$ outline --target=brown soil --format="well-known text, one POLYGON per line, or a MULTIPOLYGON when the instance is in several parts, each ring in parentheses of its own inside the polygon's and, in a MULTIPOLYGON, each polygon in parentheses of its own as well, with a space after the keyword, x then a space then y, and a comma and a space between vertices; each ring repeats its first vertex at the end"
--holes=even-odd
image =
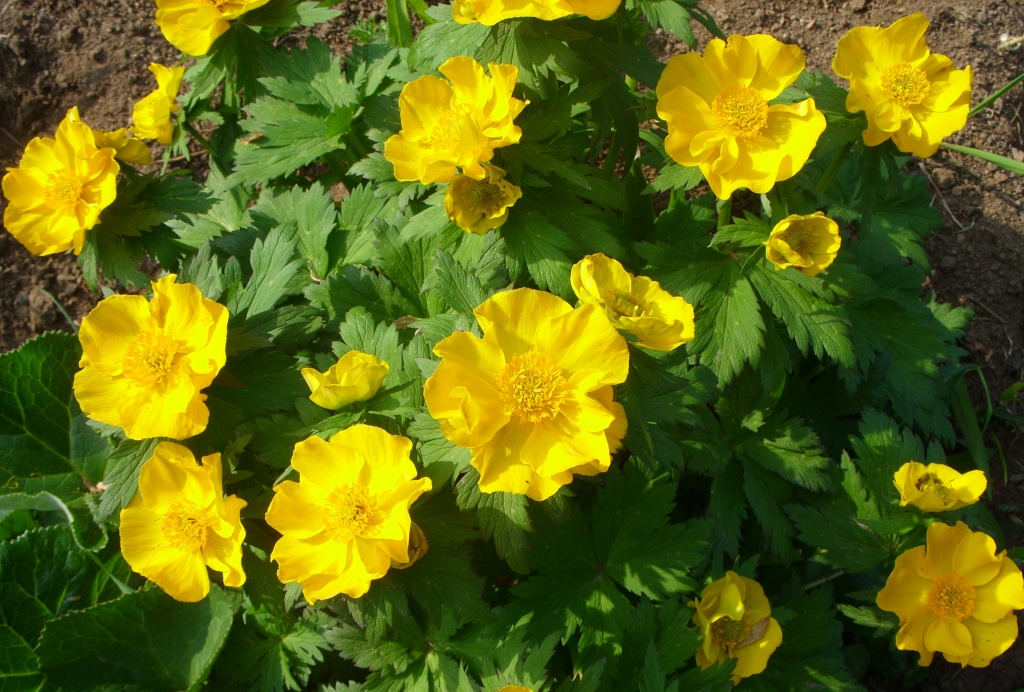
MULTIPOLYGON (((148 62, 174 62, 178 52, 164 41, 154 23, 153 0, 0 0, 0 169, 15 165, 30 137, 51 134, 67 109, 77 104, 91 126, 112 129, 127 125, 132 104, 153 88, 148 62)), ((966 305, 976 312, 963 342, 982 369, 992 397, 1024 378, 1024 272, 1024 179, 967 156, 944 151, 916 166, 933 181, 934 204, 943 211, 946 224, 926 244, 934 269, 931 281, 941 300, 966 305)), ((913 11, 923 11, 933 22, 928 38, 933 49, 949 55, 958 67, 969 63, 975 70, 975 103, 1024 70, 1024 50, 1000 50, 1000 36, 1017 37, 1024 32, 1024 6, 1015 0, 981 0, 884 2, 880 0, 704 0, 726 33, 766 33, 803 46, 809 68, 828 72, 838 38, 853 26, 887 24, 913 11)), ((0 233, 0 352, 10 350, 37 333, 69 327, 58 303, 78 322, 98 300, 85 289, 75 258, 67 254, 40 259, 31 255, 7 233, 0 233)), ((1018 87, 975 118, 952 141, 1024 160, 1021 114, 1024 87, 1018 87)), ((984 670, 954 668, 938 662, 933 671, 935 684, 947 690, 1008 690, 1024 683, 1024 643, 984 670)), ((1022 524, 1017 516, 1024 508, 1019 486, 1024 480, 1024 443, 1017 428, 997 422, 993 427, 1005 452, 1009 487, 997 482, 997 503, 1007 528, 1022 524)), ((313 32, 342 53, 348 48, 346 29, 361 21, 381 19, 384 0, 351 0, 338 6, 343 16, 313 32)), ((685 49, 677 42, 661 35, 654 42, 664 45, 665 58, 685 49)), ((971 392, 981 409, 985 394, 974 377, 971 392)), ((1021 402, 1004 404, 1013 414, 1024 415, 1021 402)), ((1004 475, 1000 459, 993 460, 994 477, 1004 475)))

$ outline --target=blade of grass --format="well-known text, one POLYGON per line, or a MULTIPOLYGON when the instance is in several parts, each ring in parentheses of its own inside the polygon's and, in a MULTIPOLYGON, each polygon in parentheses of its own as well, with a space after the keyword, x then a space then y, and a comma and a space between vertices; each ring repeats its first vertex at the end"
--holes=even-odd
POLYGON ((997 165, 1011 172, 1024 175, 1024 163, 999 155, 982 150, 954 144, 942 143, 941 147, 961 153, 968 154, 997 165))
POLYGON ((1024 80, 1024 73, 1022 73, 1003 86, 981 102, 969 112, 968 117, 971 117, 988 107, 1004 94, 1018 84, 1024 80))
MULTIPOLYGON (((964 440, 965 445, 975 466, 983 471, 987 478, 991 477, 988 453, 969 395, 965 381, 961 380, 952 401, 953 413, 964 440)), ((988 490, 989 499, 991 499, 991 484, 988 490)))

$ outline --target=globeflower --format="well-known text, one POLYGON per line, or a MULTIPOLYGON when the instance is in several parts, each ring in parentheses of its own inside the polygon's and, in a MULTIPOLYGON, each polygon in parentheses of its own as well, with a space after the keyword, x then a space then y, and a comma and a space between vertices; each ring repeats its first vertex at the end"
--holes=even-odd
POLYGON ((997 555, 995 541, 984 533, 971 531, 963 522, 950 526, 936 522, 927 529, 926 545, 908 550, 899 556, 885 586, 877 595, 876 603, 882 609, 897 614, 901 626, 895 637, 897 649, 919 652, 919 665, 930 666, 935 652, 941 652, 947 661, 965 666, 984 667, 1011 646, 1019 634, 1015 611, 1024 608, 1024 580, 1019 569, 1004 551, 997 555))
POLYGON ((482 164, 491 160, 496 148, 519 142, 521 130, 512 123, 528 102, 511 97, 518 77, 518 68, 513 65, 488 63, 489 77, 474 59, 462 56, 449 59, 438 69, 448 80, 428 74, 405 85, 398 99, 402 129, 385 142, 384 155, 394 166, 396 180, 424 183, 449 182, 459 169, 473 180, 483 180, 489 176, 482 164))
POLYGON ((626 433, 624 408, 613 400, 613 386, 626 380, 628 369, 628 345, 594 304, 574 309, 558 296, 532 289, 524 288, 496 294, 474 310, 484 337, 458 331, 437 344, 433 351, 442 361, 424 386, 424 399, 446 438, 472 451, 471 463, 480 473, 479 488, 486 493, 501 491, 526 495, 535 500, 545 500, 578 474, 591 476, 608 470, 611 456, 626 433))
POLYGON ((528 17, 544 20, 554 20, 574 14, 581 14, 595 20, 602 20, 614 15, 622 0, 532 0, 525 2, 517 2, 510 0, 453 0, 453 17, 457 23, 468 24, 478 22, 491 27, 504 19, 528 17))
POLYGON ((460 174, 453 176, 446 192, 444 201, 445 209, 450 219, 467 232, 483 235, 489 231, 502 225, 508 218, 509 210, 522 196, 521 189, 504 178, 505 170, 489 164, 482 164, 487 176, 483 179, 476 180, 469 176, 460 174))
MULTIPOLYGON (((118 160, 139 165, 149 165, 151 161, 151 153, 145 143, 129 135, 125 127, 114 131, 107 131, 92 129, 97 149, 112 148, 115 152, 115 156, 118 160)), ((77 106, 68 111, 68 117, 74 122, 81 122, 77 106)))
POLYGON ((181 108, 176 101, 185 69, 182 65, 169 68, 156 63, 151 63, 148 68, 157 80, 158 88, 135 104, 133 111, 133 133, 138 137, 148 139, 156 139, 158 143, 166 145, 172 141, 173 127, 170 116, 181 108))
POLYGON ((973 470, 963 474, 948 466, 938 463, 924 464, 912 461, 903 465, 894 475, 894 484, 901 494, 900 506, 911 504, 924 511, 934 512, 955 510, 975 503, 986 490, 987 482, 984 472, 980 470, 973 470))
POLYGON ((358 424, 335 434, 328 442, 314 436, 300 442, 294 448, 291 465, 299 473, 299 482, 285 481, 274 487, 275 494, 266 514, 266 521, 282 534, 270 557, 279 563, 278 578, 284 583, 299 582, 309 604, 344 593, 356 599, 368 592, 372 580, 382 578, 394 563, 409 563, 411 524, 409 508, 422 493, 431 489, 430 478, 416 479, 417 470, 410 458, 412 443, 408 438, 392 435, 380 428, 358 424))
POLYGON ((250 11, 266 4, 270 0, 156 0, 157 9, 156 22, 166 39, 181 51, 191 56, 201 56, 206 54, 216 39, 228 30, 231 21, 250 11))
POLYGON ((74 379, 74 392, 82 411, 92 419, 122 428, 128 438, 137 440, 156 437, 182 439, 199 434, 206 428, 209 413, 202 390, 210 385, 224 364, 228 314, 224 306, 203 297, 198 288, 191 284, 175 284, 176 275, 168 275, 152 283, 154 298, 150 301, 138 295, 115 295, 102 300, 82 321, 79 336, 83 351, 79 370, 74 379))
POLYGON ((571 272, 571 285, 581 303, 599 306, 614 326, 635 335, 641 345, 658 351, 669 351, 694 339, 694 307, 684 299, 670 294, 661 288, 659 283, 647 277, 631 275, 617 260, 598 253, 586 257, 574 265, 571 272))
POLYGON ((764 243, 768 260, 779 270, 791 267, 809 276, 815 276, 830 265, 836 257, 841 244, 838 224, 820 212, 809 215, 792 214, 781 221, 772 229, 768 240, 764 243))
POLYGON ((336 410, 355 402, 367 400, 376 394, 389 371, 389 364, 373 355, 357 351, 349 351, 323 374, 313 368, 302 368, 301 374, 311 391, 310 399, 317 405, 327 409, 336 410))
POLYGON ((666 66, 656 88, 658 115, 667 122, 666 152, 682 166, 698 166, 717 196, 726 200, 737 188, 747 188, 758 193, 767 193, 777 182, 793 177, 804 165, 827 124, 811 98, 792 105, 768 103, 795 81, 805 66, 804 54, 798 46, 785 44, 768 35, 732 35, 726 43, 719 39, 710 41, 703 55, 687 53, 673 57, 666 66))
POLYGON ((29 142, 17 168, 9 169, 2 181, 3 194, 9 203, 4 213, 4 227, 33 254, 46 255, 72 249, 76 255, 82 251, 86 231, 94 227, 102 210, 111 204, 116 196, 116 180, 119 169, 113 148, 97 146, 95 134, 86 124, 82 123, 76 107, 70 109, 56 131, 55 138, 35 138, 29 142))
POLYGON ((207 567, 222 573, 225 586, 240 587, 245 583, 241 548, 246 533, 240 522, 240 511, 248 503, 233 495, 223 498, 221 454, 206 455, 199 466, 190 450, 176 443, 161 442, 141 468, 137 495, 120 514, 121 553, 133 570, 155 583, 177 601, 198 602, 208 594, 210 585, 207 567))
POLYGON ((771 606, 759 582, 728 571, 726 576, 711 583, 703 591, 699 599, 689 603, 696 611, 691 621, 700 629, 703 639, 696 653, 697 664, 702 670, 734 658, 737 662, 731 678, 734 684, 743 678, 763 672, 771 655, 782 642, 782 631, 780 625, 771 615, 771 606))
POLYGON ((925 158, 935 153, 943 139, 964 128, 970 111, 972 76, 970 66, 957 71, 948 57, 931 52, 924 35, 930 23, 922 13, 915 13, 887 27, 856 27, 841 38, 832 64, 833 72, 850 81, 850 91, 845 103, 850 112, 864 111, 869 125, 862 136, 866 145, 875 146, 891 138, 899 150, 925 158))

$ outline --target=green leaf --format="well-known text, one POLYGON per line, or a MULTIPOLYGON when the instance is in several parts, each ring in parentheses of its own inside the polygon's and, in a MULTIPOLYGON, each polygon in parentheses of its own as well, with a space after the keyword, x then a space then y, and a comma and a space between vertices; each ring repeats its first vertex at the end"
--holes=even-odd
POLYGON ((281 692, 286 689, 295 691, 307 689, 312 668, 323 660, 323 651, 330 648, 315 620, 310 618, 293 621, 286 621, 270 616, 258 614, 245 620, 247 626, 233 629, 221 655, 217 660, 214 675, 220 674, 239 687, 264 692, 281 692))
POLYGON ((690 25, 691 14, 683 5, 675 0, 628 0, 627 8, 640 11, 644 15, 654 28, 660 27, 670 32, 676 37, 686 43, 691 49, 696 48, 696 39, 690 25))
POLYGON ((890 556, 890 547, 882 538, 857 519, 851 507, 846 502, 829 502, 820 510, 805 505, 787 505, 786 509, 800 534, 801 540, 819 549, 822 560, 838 568, 853 572, 869 571, 883 563, 890 556))
POLYGON ((386 0, 387 32, 389 44, 393 47, 408 47, 412 42, 412 32, 408 6, 405 0, 386 0))
POLYGON ((464 510, 476 510, 476 515, 482 537, 486 540, 493 539, 497 553, 516 571, 524 574, 530 572, 530 536, 535 530, 529 515, 527 498, 522 495, 503 492, 485 493, 479 490, 479 473, 472 467, 458 482, 458 504, 464 510))
MULTIPOLYGON (((420 412, 414 415, 406 430, 406 434, 417 442, 414 452, 424 470, 424 474, 431 479, 435 490, 439 490, 468 467, 472 454, 467 448, 457 446, 446 438, 441 431, 439 422, 427 413, 420 412)), ((469 509, 460 498, 460 505, 465 509, 469 509)))
POLYGON ((318 277, 326 277, 329 267, 328 247, 331 234, 337 227, 337 212, 333 202, 320 182, 316 182, 308 189, 296 186, 287 191, 262 195, 251 213, 257 222, 263 216, 274 226, 291 223, 295 224, 295 235, 301 255, 306 258, 314 274, 318 277))
POLYGON ((287 238, 287 232, 279 227, 271 230, 265 240, 257 238, 251 253, 252 275, 244 289, 233 294, 228 306, 230 313, 236 316, 243 312, 249 316, 255 316, 272 309, 289 293, 289 281, 299 270, 302 265, 300 260, 293 259, 296 247, 296 242, 287 238))
POLYGON ((149 690, 185 690, 202 682, 227 639, 238 604, 238 597, 212 584, 209 596, 197 603, 179 603, 156 588, 134 593, 84 611, 74 612, 47 623, 36 651, 49 683, 68 689, 86 689, 102 685, 143 685, 149 690))
POLYGON ((87 425, 74 398, 72 382, 80 354, 80 348, 74 335, 49 332, 26 343, 17 350, 0 356, 0 473, 4 480, 4 491, 18 491, 27 493, 50 492, 66 503, 80 497, 102 479, 109 444, 87 425))
POLYGON ((324 6, 315 0, 273 0, 268 4, 245 13, 240 20, 249 25, 254 26, 281 28, 291 28, 299 26, 312 26, 329 21, 339 16, 342 12, 324 6))
POLYGON ((463 25, 454 21, 451 4, 439 4, 429 8, 426 13, 435 21, 420 31, 409 52, 409 66, 420 73, 431 73, 449 58, 463 55, 474 56, 485 39, 491 32, 491 28, 478 23, 463 25))
POLYGON ((870 497, 883 518, 902 511, 894 505, 899 495, 893 486, 893 479, 896 472, 905 462, 924 459, 924 448, 919 439, 909 430, 901 430, 895 421, 876 411, 869 409, 863 413, 863 419, 858 428, 858 437, 851 437, 850 442, 856 458, 856 464, 870 497))
POLYGON ((107 471, 104 481, 106 488, 101 496, 98 513, 102 520, 108 519, 128 505, 137 493, 139 475, 143 464, 151 458, 160 439, 155 438, 140 441, 132 440, 123 440, 110 455, 107 464, 107 471))

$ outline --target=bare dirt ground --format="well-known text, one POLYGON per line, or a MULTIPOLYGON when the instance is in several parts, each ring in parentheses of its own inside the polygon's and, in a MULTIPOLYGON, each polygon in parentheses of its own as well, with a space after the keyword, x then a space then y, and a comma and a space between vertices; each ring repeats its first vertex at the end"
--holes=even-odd
MULTIPOLYGON (((178 52, 164 41, 153 20, 156 5, 149 0, 0 0, 0 170, 17 164, 23 147, 33 136, 50 136, 68 108, 78 104, 86 121, 96 128, 115 129, 127 125, 133 103, 154 88, 146 67, 150 60, 170 64, 178 52)), ((941 300, 965 305, 976 312, 963 343, 980 366, 993 398, 1024 377, 1024 179, 968 156, 943 151, 916 166, 931 178, 935 206, 943 211, 945 226, 926 243, 934 270, 929 282, 941 300)), ((1024 5, 1018 0, 846 0, 704 0, 726 33, 769 33, 805 49, 808 68, 828 72, 838 38, 852 26, 887 24, 914 11, 924 12, 933 22, 928 38, 933 50, 949 55, 958 67, 970 63, 975 73, 975 104, 1024 70, 1024 48, 1013 52, 1000 47, 1001 34, 1012 39, 1024 34, 1024 5)), ((74 256, 33 257, 7 233, 0 233, 0 353, 46 330, 70 328, 64 310, 72 320, 79 321, 98 299, 85 288, 74 256)), ((1024 102, 1024 87, 1018 87, 975 118, 950 141, 1024 160, 1021 113, 1024 102)), ((1020 643, 986 670, 961 669, 936 662, 932 672, 933 689, 1006 691, 1024 684, 1024 646, 1020 643)), ((1024 526, 1024 441, 1018 428, 997 422, 992 428, 1004 450, 1009 485, 996 481, 996 508, 1007 529, 1024 526)), ((343 15, 314 32, 342 53, 348 48, 347 29, 358 22, 383 18, 384 0, 352 0, 338 5, 343 15)), ((667 57, 686 48, 662 35, 653 39, 667 57)), ((975 377, 971 389, 976 405, 982 408, 985 394, 975 377)), ((1009 402, 1006 410, 1024 416, 1024 404, 1009 402)), ((993 459, 993 476, 1003 476, 1002 460, 993 459)), ((869 689, 885 689, 868 681, 869 689)))

